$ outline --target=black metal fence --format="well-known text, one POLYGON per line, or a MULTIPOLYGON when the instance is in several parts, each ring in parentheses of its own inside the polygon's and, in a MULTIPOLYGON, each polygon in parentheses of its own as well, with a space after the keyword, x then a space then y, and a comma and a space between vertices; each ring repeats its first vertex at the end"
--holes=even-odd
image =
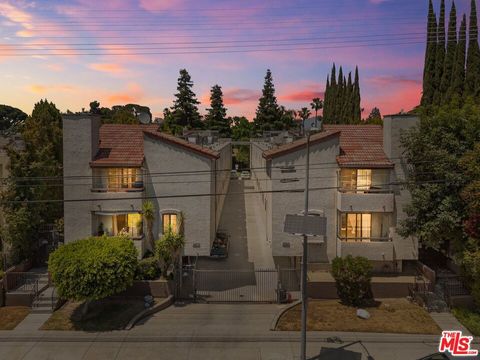
POLYGON ((177 297, 185 299, 190 299, 197 302, 239 302, 262 303, 275 303, 290 300, 298 299, 300 295, 300 271, 296 269, 273 269, 239 270, 209 270, 183 269, 181 273, 181 280, 176 283, 181 283, 177 288, 177 297))

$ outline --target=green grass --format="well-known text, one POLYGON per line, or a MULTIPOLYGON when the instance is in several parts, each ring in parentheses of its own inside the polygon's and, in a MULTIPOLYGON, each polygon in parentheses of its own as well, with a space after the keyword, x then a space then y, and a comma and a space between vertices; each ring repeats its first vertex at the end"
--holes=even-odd
POLYGON ((464 308, 455 308, 452 312, 457 319, 475 336, 480 336, 480 311, 474 311, 464 308))
POLYGON ((83 319, 81 314, 83 302, 69 302, 60 309, 55 312, 51 316, 41 327, 42 330, 75 330, 99 332, 105 331, 120 330, 124 328, 133 317, 144 309, 144 303, 142 299, 136 299, 108 300, 104 300, 91 304, 87 315, 83 319))

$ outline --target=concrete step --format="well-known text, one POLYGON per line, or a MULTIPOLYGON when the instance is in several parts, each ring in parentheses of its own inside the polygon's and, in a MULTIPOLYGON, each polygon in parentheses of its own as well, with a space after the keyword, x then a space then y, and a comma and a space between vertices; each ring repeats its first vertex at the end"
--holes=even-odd
MULTIPOLYGON (((43 306, 51 306, 52 302, 52 299, 38 299, 34 301, 33 305, 34 307, 43 306)), ((59 299, 55 298, 53 299, 53 303, 57 303, 55 302, 59 299)))
POLYGON ((36 307, 32 308, 31 313, 36 314, 51 314, 53 313, 53 309, 52 311, 51 307, 41 307, 35 308, 36 307))

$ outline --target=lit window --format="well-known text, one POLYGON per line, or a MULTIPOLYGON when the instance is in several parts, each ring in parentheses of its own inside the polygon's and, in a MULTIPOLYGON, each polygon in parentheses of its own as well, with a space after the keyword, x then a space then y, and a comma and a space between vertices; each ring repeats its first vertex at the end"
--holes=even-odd
POLYGON ((108 189, 114 191, 122 189, 130 189, 136 187, 140 179, 140 169, 136 168, 108 168, 108 189))
POLYGON ((371 236, 372 232, 372 214, 352 213, 341 213, 339 221, 339 237, 344 240, 357 241, 370 241, 371 236))
POLYGON ((166 233, 170 228, 173 232, 177 233, 179 229, 178 228, 177 218, 177 214, 171 213, 166 213, 168 214, 163 214, 162 218, 163 228, 163 233, 166 233))
POLYGON ((357 172, 357 189, 360 190, 368 190, 371 188, 372 180, 372 171, 369 169, 358 169, 357 172))

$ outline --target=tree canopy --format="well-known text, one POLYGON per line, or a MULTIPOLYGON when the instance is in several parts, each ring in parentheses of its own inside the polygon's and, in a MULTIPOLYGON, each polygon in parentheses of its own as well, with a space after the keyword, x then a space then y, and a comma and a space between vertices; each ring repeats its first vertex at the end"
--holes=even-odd
POLYGON ((202 128, 203 126, 198 108, 199 101, 197 99, 195 94, 192 89, 193 87, 193 82, 190 75, 186 69, 181 69, 177 85, 177 92, 175 96, 174 104, 171 108, 171 118, 169 119, 173 126, 178 126, 192 128, 202 128))
POLYGON ((54 104, 46 100, 42 100, 35 105, 31 115, 25 121, 20 132, 25 145, 23 149, 7 148, 10 159, 10 174, 6 181, 2 197, 6 223, 2 236, 10 244, 12 261, 16 262, 29 257, 35 251, 40 227, 45 224, 52 224, 63 216, 63 206, 61 202, 30 202, 53 199, 58 200, 63 200, 63 188, 58 186, 51 186, 52 182, 44 181, 45 177, 58 180, 62 178, 63 157, 62 128, 62 119, 59 111, 54 104))
POLYGON ((224 105, 223 100, 223 93, 220 85, 214 85, 211 90, 210 101, 210 108, 207 109, 207 114, 205 117, 205 125, 207 129, 218 131, 222 137, 231 137, 231 127, 230 119, 226 115, 227 110, 224 105))
POLYGON ((23 124, 27 117, 27 115, 21 110, 17 108, 6 105, 0 105, 0 132, 13 131, 20 131, 19 126, 23 124))

